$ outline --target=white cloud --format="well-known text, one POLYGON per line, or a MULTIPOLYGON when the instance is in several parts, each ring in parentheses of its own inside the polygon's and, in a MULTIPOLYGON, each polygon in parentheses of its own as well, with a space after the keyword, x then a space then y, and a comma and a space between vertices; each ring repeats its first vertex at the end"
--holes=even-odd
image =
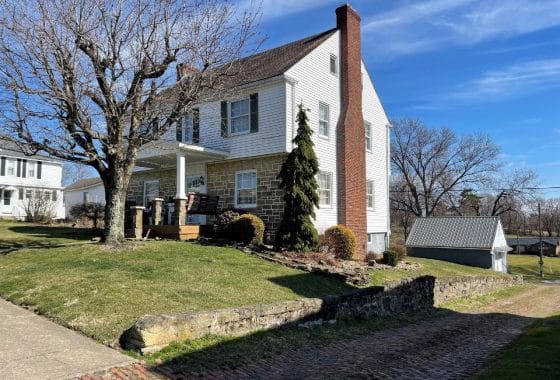
POLYGON ((340 0, 272 0, 240 0, 239 5, 240 9, 253 9, 259 6, 262 14, 261 21, 267 21, 276 18, 298 13, 332 3, 340 3, 340 0))
POLYGON ((551 59, 537 60, 511 65, 500 70, 494 70, 483 73, 481 77, 465 84, 450 97, 461 100, 470 100, 486 102, 501 101, 524 96, 553 88, 560 87, 560 58, 558 59, 551 59))
POLYGON ((532 32, 560 25, 560 1, 556 0, 448 0, 414 2, 363 20, 363 29, 365 38, 371 38, 382 51, 382 58, 390 58, 396 56, 434 50, 446 46, 473 44, 490 40, 509 37, 532 32))

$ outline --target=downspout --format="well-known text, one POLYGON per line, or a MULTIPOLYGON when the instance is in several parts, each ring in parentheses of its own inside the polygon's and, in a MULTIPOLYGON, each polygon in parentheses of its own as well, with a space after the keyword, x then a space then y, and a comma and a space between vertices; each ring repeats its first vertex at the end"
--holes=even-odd
POLYGON ((387 183, 386 188, 387 210, 387 222, 386 245, 386 249, 389 249, 391 231, 390 210, 390 190, 389 192, 390 184, 390 178, 391 174, 390 167, 390 130, 392 126, 389 122, 386 125, 386 179, 387 183))

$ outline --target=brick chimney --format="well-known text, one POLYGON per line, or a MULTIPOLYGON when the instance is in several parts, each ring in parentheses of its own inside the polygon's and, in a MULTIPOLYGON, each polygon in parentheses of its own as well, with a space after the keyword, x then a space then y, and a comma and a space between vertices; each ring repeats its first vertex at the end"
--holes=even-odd
POLYGON ((362 110, 361 42, 360 33, 360 15, 346 3, 336 9, 337 27, 340 33, 340 76, 341 110, 337 128, 338 208, 338 222, 350 228, 356 235, 358 245, 356 253, 358 259, 364 259, 367 252, 367 244, 366 183, 365 142, 365 134, 362 110))

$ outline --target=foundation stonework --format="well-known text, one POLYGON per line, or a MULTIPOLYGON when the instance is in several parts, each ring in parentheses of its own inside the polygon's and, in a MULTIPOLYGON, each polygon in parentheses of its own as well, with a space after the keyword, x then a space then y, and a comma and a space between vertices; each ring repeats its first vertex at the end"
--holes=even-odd
POLYGON ((208 194, 219 195, 219 210, 231 208, 240 208, 235 206, 235 173, 239 171, 250 170, 256 170, 257 174, 257 207, 245 209, 248 212, 253 213, 260 217, 265 224, 265 241, 270 242, 273 238, 274 234, 281 220, 284 205, 283 196, 283 192, 279 187, 279 180, 276 178, 285 159, 286 155, 277 155, 243 160, 214 162, 207 164, 208 188, 208 194))

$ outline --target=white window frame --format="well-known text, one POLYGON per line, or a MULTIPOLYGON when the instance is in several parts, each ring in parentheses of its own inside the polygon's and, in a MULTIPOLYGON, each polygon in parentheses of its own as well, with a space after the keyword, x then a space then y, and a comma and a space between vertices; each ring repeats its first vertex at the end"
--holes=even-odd
POLYGON ((36 174, 36 167, 37 165, 35 161, 28 161, 27 164, 27 177, 31 178, 35 178, 36 174))
POLYGON ((368 210, 375 210, 375 182, 372 180, 367 180, 366 183, 366 205, 368 210), (369 190, 371 185, 371 193, 369 190), (371 202, 371 207, 370 204, 370 200, 371 202))
POLYGON ((338 56, 334 54, 330 54, 329 61, 329 70, 332 75, 337 76, 338 76, 339 70, 338 56), (334 67, 335 71, 332 70, 333 67, 332 64, 334 60, 334 67))
POLYGON ((372 152, 372 125, 371 123, 366 121, 365 123, 364 121, 365 139, 365 147, 367 152, 372 152))
POLYGON ((234 204, 236 208, 256 208, 258 200, 258 181, 257 172, 254 168, 249 170, 237 171, 236 170, 234 179, 235 183, 234 200, 234 204), (240 188, 238 181, 238 176, 245 174, 255 174, 255 188, 244 188, 246 187, 240 188), (238 201, 238 193, 242 190, 255 190, 255 202, 250 204, 244 204, 246 203, 240 204, 238 201))
POLYGON ((367 242, 368 246, 373 243, 373 235, 375 234, 371 233, 367 233, 367 242))
POLYGON ((320 101, 319 103, 318 112, 318 136, 324 138, 329 139, 330 131, 330 107, 328 103, 320 101), (327 119, 322 119, 321 111, 321 107, 326 107, 327 115, 327 119), (323 134, 321 130, 321 123, 326 123, 326 134, 323 134))
POLYGON ((229 135, 232 136, 248 134, 251 132, 251 106, 250 97, 245 98, 236 100, 228 102, 228 127, 229 135), (243 114, 235 117, 236 119, 241 118, 247 117, 247 130, 237 132, 233 132, 232 128, 233 126, 232 107, 233 103, 237 103, 240 102, 247 102, 248 107, 247 108, 247 114, 243 114))
POLYGON ((146 192, 147 184, 152 184, 157 183, 158 185, 158 190, 159 188, 159 180, 148 180, 143 182, 143 205, 146 206, 147 206, 147 194, 146 192))
POLYGON ((16 177, 16 160, 14 159, 7 158, 6 161, 6 176, 16 177), (12 171, 11 175, 10 172, 10 171, 12 171))
POLYGON ((3 190, 2 199, 2 205, 5 206, 10 206, 12 202, 11 201, 11 200, 13 196, 13 190, 3 190))
POLYGON ((184 114, 182 118, 181 119, 181 128, 182 134, 181 132, 182 141, 180 142, 187 144, 193 144, 194 125, 194 121, 192 113, 187 113, 189 114, 184 114), (190 125, 189 127, 185 121, 190 120, 190 125))
POLYGON ((333 177, 332 172, 320 171, 317 176, 318 189, 319 201, 319 206, 323 208, 331 208, 333 203, 333 196, 332 198, 333 193, 332 189, 333 189, 332 179, 333 177), (328 176, 328 188, 321 188, 321 185, 320 176, 328 176), (328 192, 328 195, 329 203, 321 203, 321 193, 323 192, 328 192))

